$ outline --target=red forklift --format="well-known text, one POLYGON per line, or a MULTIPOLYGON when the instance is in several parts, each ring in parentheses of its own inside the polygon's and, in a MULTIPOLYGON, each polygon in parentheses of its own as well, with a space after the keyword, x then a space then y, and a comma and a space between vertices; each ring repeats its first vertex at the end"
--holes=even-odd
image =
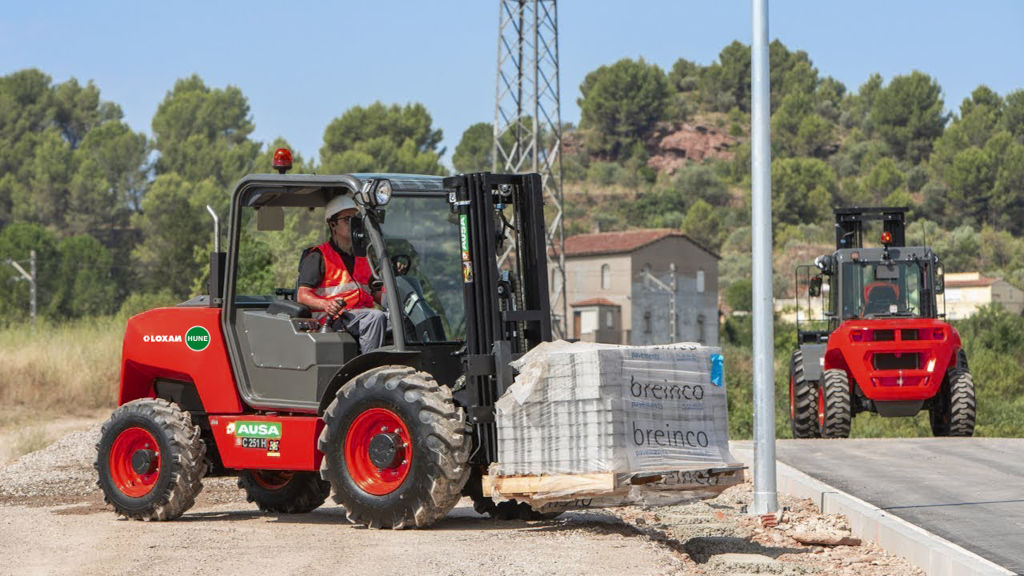
POLYGON ((972 436, 975 425, 976 409, 974 385, 960 337, 939 311, 937 297, 943 293, 943 273, 939 258, 926 246, 905 246, 905 208, 847 208, 835 210, 836 252, 818 257, 813 265, 797 266, 796 283, 798 294, 807 296, 804 311, 812 312, 814 299, 821 299, 821 319, 797 318, 798 348, 791 356, 789 393, 792 433, 795 438, 846 438, 850 433, 852 416, 862 412, 873 412, 885 417, 915 416, 921 409, 928 409, 934 436, 972 436), (881 221, 880 247, 863 246, 865 222, 881 221))
MULTIPOLYGON (((533 518, 552 513, 512 501, 496 502, 482 495, 481 477, 498 455, 493 403, 513 381, 509 362, 552 337, 540 175, 469 174, 450 177, 387 174, 289 175, 290 154, 281 149, 274 157, 279 174, 249 175, 237 184, 232 195, 225 252, 219 250, 219 230, 210 262, 209 293, 173 307, 146 311, 128 320, 124 339, 118 407, 102 428, 95 465, 105 499, 120 516, 145 520, 172 520, 193 506, 204 477, 233 475, 259 509, 275 513, 306 513, 319 507, 332 492, 354 523, 383 528, 427 527, 445 516, 464 494, 472 497, 477 511, 495 516, 533 518), (351 333, 324 331, 306 306, 296 302, 294 286, 267 287, 264 271, 267 242, 291 229, 323 230, 323 206, 343 193, 353 198, 359 212, 350 225, 355 254, 368 256, 376 285, 383 287, 391 328, 383 347, 363 354, 351 333), (499 269, 497 257, 507 253, 512 257, 499 269)), ((295 265, 304 246, 295 246, 295 265)))

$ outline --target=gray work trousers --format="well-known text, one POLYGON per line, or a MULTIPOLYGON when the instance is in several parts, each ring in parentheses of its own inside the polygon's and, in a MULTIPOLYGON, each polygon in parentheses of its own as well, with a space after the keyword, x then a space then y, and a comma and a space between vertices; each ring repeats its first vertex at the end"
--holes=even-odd
POLYGON ((378 348, 383 344, 386 331, 390 326, 389 315, 385 311, 373 308, 362 308, 351 310, 347 309, 336 319, 332 323, 332 328, 338 331, 343 329, 356 337, 359 341, 361 353, 366 353, 378 348))

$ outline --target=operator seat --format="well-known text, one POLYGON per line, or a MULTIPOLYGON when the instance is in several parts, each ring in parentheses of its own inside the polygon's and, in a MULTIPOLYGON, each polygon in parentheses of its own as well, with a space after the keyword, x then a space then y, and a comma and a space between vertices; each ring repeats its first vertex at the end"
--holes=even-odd
MULTIPOLYGON (((312 318, 312 311, 306 306, 297 302, 298 283, 299 279, 297 274, 294 289, 290 290, 284 290, 281 295, 285 296, 285 300, 276 300, 269 305, 267 312, 271 314, 283 314, 291 318, 312 318)), ((308 254, 318 246, 311 246, 304 249, 300 255, 298 268, 301 269, 301 263, 308 254)))
POLYGON ((865 304, 864 315, 879 314, 888 313, 891 305, 898 303, 899 295, 898 287, 890 283, 884 282, 874 282, 867 285, 864 289, 865 304))

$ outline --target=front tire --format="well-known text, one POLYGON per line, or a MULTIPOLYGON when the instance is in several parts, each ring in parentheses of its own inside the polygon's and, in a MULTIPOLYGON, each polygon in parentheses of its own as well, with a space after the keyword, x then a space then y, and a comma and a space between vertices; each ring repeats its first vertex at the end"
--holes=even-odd
POLYGON ((323 504, 330 493, 330 483, 322 480, 316 472, 246 470, 239 473, 238 486, 246 492, 247 501, 256 503, 260 510, 267 513, 296 514, 311 512, 323 504))
POLYGON ((954 367, 947 372, 946 379, 938 396, 929 410, 930 422, 934 436, 950 436, 969 437, 973 435, 976 421, 976 404, 975 391, 972 374, 965 368, 954 367))
POLYGON ((822 383, 818 392, 818 421, 821 438, 849 438, 852 417, 851 404, 851 396, 848 376, 845 370, 839 369, 829 369, 824 372, 822 383))
POLYGON ((462 409, 455 406, 449 389, 440 385, 428 374, 403 366, 384 366, 367 371, 345 384, 324 413, 325 427, 319 439, 318 449, 324 453, 320 475, 333 486, 335 501, 344 506, 350 521, 374 528, 393 528, 426 527, 443 518, 457 503, 470 472, 467 462, 472 444, 462 409))
POLYGON ((205 456, 206 448, 200 437, 200 428, 192 423, 190 414, 165 399, 139 399, 120 406, 103 425, 94 466, 98 474, 98 486, 103 491, 105 500, 119 515, 138 520, 171 520, 180 516, 194 505, 195 498, 202 490, 202 479, 206 470, 205 456))
POLYGON ((820 436, 819 430, 816 419, 817 411, 817 397, 818 387, 817 382, 805 380, 803 354, 800 349, 793 353, 791 360, 790 381, 790 406, 791 428, 793 437, 798 439, 811 438, 816 438, 820 436))

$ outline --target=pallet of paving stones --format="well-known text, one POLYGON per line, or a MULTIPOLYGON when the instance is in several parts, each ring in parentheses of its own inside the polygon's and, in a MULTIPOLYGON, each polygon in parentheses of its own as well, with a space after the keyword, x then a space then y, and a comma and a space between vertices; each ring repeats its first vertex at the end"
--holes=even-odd
POLYGON ((659 346, 615 346, 586 343, 552 342, 539 346, 512 364, 518 372, 515 381, 496 403, 499 475, 506 476, 578 474, 651 470, 683 470, 719 467, 735 461, 728 450, 728 416, 724 364, 719 348, 687 343, 659 346))

